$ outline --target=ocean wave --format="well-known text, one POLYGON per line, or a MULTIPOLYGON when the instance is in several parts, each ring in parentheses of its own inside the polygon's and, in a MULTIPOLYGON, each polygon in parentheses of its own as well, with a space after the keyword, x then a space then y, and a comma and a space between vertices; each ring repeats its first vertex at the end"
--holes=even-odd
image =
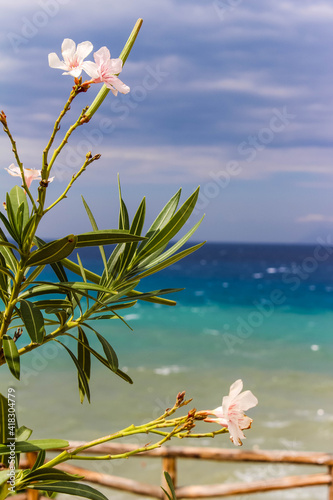
POLYGON ((154 372, 155 373, 159 375, 167 376, 171 374, 179 373, 187 371, 185 367, 181 367, 177 365, 172 365, 170 366, 165 366, 157 368, 153 370, 154 372))

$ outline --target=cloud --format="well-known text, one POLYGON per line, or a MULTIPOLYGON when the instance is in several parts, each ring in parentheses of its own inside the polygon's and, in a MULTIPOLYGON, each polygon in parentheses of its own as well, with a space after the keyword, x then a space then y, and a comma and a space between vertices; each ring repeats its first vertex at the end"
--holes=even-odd
POLYGON ((313 214, 308 214, 304 216, 296 218, 296 222, 303 223, 314 223, 318 222, 320 223, 325 222, 332 223, 333 221, 333 216, 331 216, 323 214, 317 214, 311 213, 313 214))

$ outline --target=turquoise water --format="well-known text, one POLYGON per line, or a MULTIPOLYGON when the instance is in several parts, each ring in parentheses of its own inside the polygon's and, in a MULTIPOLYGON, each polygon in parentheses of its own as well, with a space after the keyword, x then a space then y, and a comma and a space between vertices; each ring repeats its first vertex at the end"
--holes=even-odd
MULTIPOLYGON (((22 358, 24 376, 20 383, 16 383, 19 423, 34 428, 34 438, 42 438, 48 435, 71 439, 90 439, 106 434, 133 423, 141 423, 158 415, 171 405, 178 392, 184 389, 197 409, 213 408, 220 405, 222 396, 228 393, 230 384, 240 377, 244 380, 244 389, 249 389, 259 398, 259 406, 248 412, 254 420, 252 429, 246 432, 245 448, 333 451, 333 333, 333 260, 331 254, 324 260, 318 260, 315 247, 264 246, 247 245, 208 245, 189 259, 147 281, 145 289, 186 286, 186 290, 175 295, 178 305, 171 308, 149 304, 139 304, 127 310, 124 317, 134 330, 130 331, 121 321, 98 322, 98 329, 112 344, 118 355, 121 368, 133 378, 135 385, 129 385, 98 364, 93 365, 91 386, 92 404, 79 404, 75 369, 68 355, 57 346, 46 346, 22 358)), ((182 482, 209 482, 225 480, 250 480, 263 479, 281 474, 297 474, 295 466, 253 466, 229 467, 188 463, 181 466, 182 482)), ((159 464, 140 457, 119 465, 107 464, 104 470, 114 474, 145 477, 159 484, 159 464)), ((257 495, 260 498, 286 498, 323 499, 327 497, 325 487, 257 495)), ((184 444, 233 447, 225 434, 214 440, 188 442, 184 444)), ((13 384, 12 379, 2 367, 2 388, 13 384)), ((95 259, 95 255, 87 254, 83 258, 98 270, 99 263, 95 259)), ((128 498, 124 494, 114 493, 109 498, 128 498)), ((97 348, 96 340, 91 343, 97 348)))

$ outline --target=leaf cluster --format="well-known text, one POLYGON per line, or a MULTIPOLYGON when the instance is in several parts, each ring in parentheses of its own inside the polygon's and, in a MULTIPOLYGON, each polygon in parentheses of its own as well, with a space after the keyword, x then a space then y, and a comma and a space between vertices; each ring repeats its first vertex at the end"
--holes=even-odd
MULTIPOLYGON (((194 209, 198 196, 199 188, 179 207, 181 189, 170 199, 158 215, 145 234, 143 234, 147 204, 143 197, 131 222, 119 183, 119 213, 117 229, 100 230, 87 203, 83 198, 83 203, 92 227, 92 231, 76 235, 72 234, 47 243, 34 235, 34 215, 29 216, 29 207, 23 190, 16 186, 7 196, 6 208, 7 216, 0 212, 0 218, 14 243, 10 242, 0 228, 0 297, 7 310, 11 307, 12 313, 11 320, 16 324, 5 330, 2 339, 2 356, 15 378, 20 379, 20 356, 48 342, 58 342, 70 356, 77 370, 80 399, 90 399, 89 383, 91 374, 91 357, 95 358, 114 373, 131 384, 131 378, 120 369, 117 355, 109 340, 99 333, 93 324, 101 320, 118 318, 130 328, 122 316, 122 310, 134 306, 138 300, 172 306, 177 302, 163 297, 180 289, 162 289, 145 292, 140 291, 141 280, 173 264, 201 247, 203 243, 182 249, 199 225, 202 219, 174 244, 169 244, 184 226, 194 209), (85 267, 79 255, 80 249, 98 245, 103 265, 103 271, 100 275, 85 267), (57 281, 53 282, 43 281, 39 278, 46 265, 51 267, 57 281), (18 350, 16 335, 23 330, 28 334, 30 343, 18 350), (76 340, 77 349, 74 353, 60 338, 65 336, 76 340), (91 335, 98 339, 102 354, 91 347, 91 335), (107 256, 108 245, 114 245, 111 253, 107 256), (71 256, 75 250, 77 262, 71 256), (16 329, 14 335, 9 334, 12 328, 16 329)), ((6 317, 1 313, 0 322, 3 326, 6 317)))

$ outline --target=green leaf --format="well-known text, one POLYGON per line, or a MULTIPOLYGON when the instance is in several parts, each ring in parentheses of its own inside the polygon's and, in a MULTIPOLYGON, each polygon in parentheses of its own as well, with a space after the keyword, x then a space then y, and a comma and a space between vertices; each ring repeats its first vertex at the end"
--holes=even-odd
MULTIPOLYGON (((91 358, 89 348, 89 343, 86 335, 83 329, 79 325, 78 330, 78 337, 80 341, 78 344, 78 354, 77 358, 82 370, 85 374, 88 382, 89 383, 91 372, 91 358)), ((79 375, 78 379, 80 398, 82 404, 85 394, 85 388, 79 375)))
POLYGON ((55 469, 51 467, 45 467, 41 469, 33 470, 27 474, 21 482, 27 486, 25 483, 29 483, 33 481, 75 481, 79 479, 83 479, 84 476, 69 474, 63 471, 55 469))
POLYGON ((88 498, 91 500, 108 500, 107 497, 100 492, 89 486, 84 484, 70 482, 70 483, 58 481, 51 484, 46 482, 44 483, 39 483, 36 485, 29 485, 29 489, 35 489, 44 491, 61 493, 81 497, 88 498))
MULTIPOLYGON (((185 244, 198 228, 203 220, 204 216, 193 226, 194 227, 172 246, 166 251, 155 259, 149 262, 149 264, 144 268, 149 268, 158 264, 165 260, 169 257, 171 256, 185 244)), ((138 267, 140 270, 141 266, 141 262, 138 267)))
POLYGON ((135 277, 128 281, 141 279, 157 272, 171 265, 187 256, 195 251, 205 244, 205 242, 201 243, 180 252, 159 263, 159 264, 154 265, 147 270, 135 276, 135 277))
POLYGON ((37 214, 33 214, 28 220, 23 227, 22 236, 23 249, 26 250, 31 250, 28 248, 26 248, 25 244, 26 240, 28 242, 30 241, 36 226, 37 218, 37 214))
POLYGON ((32 468, 32 471, 39 468, 40 467, 44 464, 46 455, 46 451, 44 450, 41 450, 38 454, 35 463, 32 468))
MULTIPOLYGON (((72 272, 80 276, 81 276, 81 270, 79 265, 68 259, 63 259, 61 262, 64 267, 65 267, 72 272)), ((85 268, 85 272, 86 278, 96 284, 100 284, 101 277, 98 275, 86 269, 85 268)), ((67 278, 66 281, 68 281, 67 278)), ((63 281, 65 280, 60 280, 63 281)))
MULTIPOLYGON (((130 228, 130 234, 141 236, 142 229, 144 224, 146 207, 145 198, 143 198, 137 210, 130 228)), ((137 248, 138 242, 134 242, 132 243, 126 244, 124 251, 122 255, 122 261, 120 273, 127 268, 127 267, 131 262, 137 248)))
POLYGON ((142 250, 140 249, 132 265, 139 263, 144 258, 162 248, 176 235, 186 222, 194 209, 199 193, 199 187, 198 189, 189 197, 175 214, 171 218, 167 224, 152 237, 142 250))
POLYGON ((72 253, 77 243, 77 237, 73 235, 69 235, 61 239, 53 241, 43 246, 39 249, 31 253, 30 257, 27 261, 28 266, 44 265, 59 261, 65 258, 72 253))
MULTIPOLYGON (((88 205, 83 197, 84 196, 81 196, 86 211, 91 224, 94 231, 98 231, 98 227, 94 217, 88 205)), ((105 269, 107 269, 107 262, 105 253, 104 248, 103 246, 99 246, 99 248, 104 266, 105 269)))
POLYGON ((33 431, 25 426, 22 426, 16 430, 15 437, 17 441, 27 441, 31 435, 33 431))
POLYGON ((168 472, 166 471, 164 471, 164 475, 172 496, 170 498, 170 495, 162 488, 163 490, 167 495, 170 500, 177 500, 176 496, 173 482, 168 472))
POLYGON ((20 378, 20 361, 17 347, 15 343, 11 337, 7 335, 3 335, 3 351, 5 359, 9 369, 15 378, 19 380, 20 378))
POLYGON ((0 253, 2 254, 6 261, 7 267, 14 273, 16 272, 18 264, 18 262, 15 256, 10 248, 2 247, 1 246, 0 253))
POLYGON ((22 220, 24 227, 29 219, 29 206, 27 200, 26 195, 23 189, 17 185, 12 188, 9 194, 12 209, 14 214, 18 217, 18 213, 21 206, 22 216, 22 220))
POLYGON ((163 228, 169 221, 174 214, 177 208, 180 198, 181 192, 180 188, 175 195, 170 199, 161 211, 151 226, 148 230, 146 236, 148 239, 144 241, 140 244, 140 252, 155 233, 163 228))
POLYGON ((15 226, 13 227, 11 223, 5 216, 1 211, 0 213, 0 219, 3 223, 7 231, 14 240, 17 241, 18 237, 15 226))
MULTIPOLYGON (((87 397, 89 404, 90 402, 90 396, 89 381, 86 374, 83 370, 78 360, 68 347, 66 346, 61 342, 59 340, 55 339, 55 341, 59 343, 64 347, 71 357, 77 369, 78 374, 78 378, 81 382, 82 388, 83 386, 84 393, 87 397)), ((82 404, 83 400, 81 400, 82 404)))
POLYGON ((43 341, 45 333, 44 323, 44 319, 42 314, 36 306, 30 302, 20 298, 20 304, 21 302, 20 311, 21 315, 26 328, 29 335, 33 343, 41 344, 43 341))
POLYGON ((76 248, 86 247, 91 246, 97 246, 115 244, 126 242, 134 242, 143 240, 144 238, 130 234, 128 231, 118 230, 101 230, 97 231, 84 233, 77 235, 77 239, 76 248))
POLYGON ((11 248, 15 250, 19 250, 18 249, 14 244, 12 244, 7 241, 1 241, 0 239, 0 246, 5 246, 11 248))
POLYGON ((94 330, 95 333, 102 346, 107 359, 109 364, 112 371, 116 372, 119 368, 119 364, 117 356, 114 350, 107 340, 101 335, 96 331, 94 330))
POLYGON ((1 446, 5 446, 6 440, 7 442, 8 428, 8 401, 6 397, 4 397, 0 392, 0 463, 5 463, 6 466, 9 463, 1 450, 1 446))
POLYGON ((159 297, 150 297, 142 298, 143 293, 136 290, 133 290, 127 294, 129 298, 130 297, 138 298, 138 299, 153 303, 162 304, 160 305, 174 306, 177 304, 176 301, 159 297))
MULTIPOLYGON (((50 264, 52 268, 59 280, 60 281, 68 281, 68 279, 65 271, 61 262, 53 262, 55 263, 50 263, 50 264)), ((40 238, 35 236, 35 243, 37 244, 38 248, 40 248, 45 245, 47 243, 40 238)))
POLYGON ((17 243, 21 243, 21 236, 18 231, 16 212, 15 213, 10 198, 10 194, 6 193, 6 208, 9 225, 11 229, 13 238, 17 243))
MULTIPOLYGON (((39 439, 41 440, 20 441, 16 441, 15 448, 15 453, 22 453, 33 452, 43 450, 47 450, 59 448, 67 448, 69 445, 68 441, 57 439, 39 439)), ((4 444, 0 444, 0 455, 7 455, 10 453, 10 449, 4 444)), ((7 418, 7 412, 6 415, 7 418)))
POLYGON ((69 300, 63 299, 50 299, 48 300, 43 300, 34 302, 35 307, 39 309, 45 309, 48 314, 50 312, 46 310, 49 309, 57 309, 55 310, 70 308, 72 304, 69 300))
POLYGON ((121 189, 119 174, 118 175, 118 180, 119 200, 120 207, 119 216, 119 229, 123 229, 128 230, 129 228, 129 218, 127 209, 126 205, 123 200, 122 196, 121 189))
POLYGON ((115 373, 121 378, 131 384, 133 384, 133 380, 128 375, 121 370, 119 368, 115 373))

